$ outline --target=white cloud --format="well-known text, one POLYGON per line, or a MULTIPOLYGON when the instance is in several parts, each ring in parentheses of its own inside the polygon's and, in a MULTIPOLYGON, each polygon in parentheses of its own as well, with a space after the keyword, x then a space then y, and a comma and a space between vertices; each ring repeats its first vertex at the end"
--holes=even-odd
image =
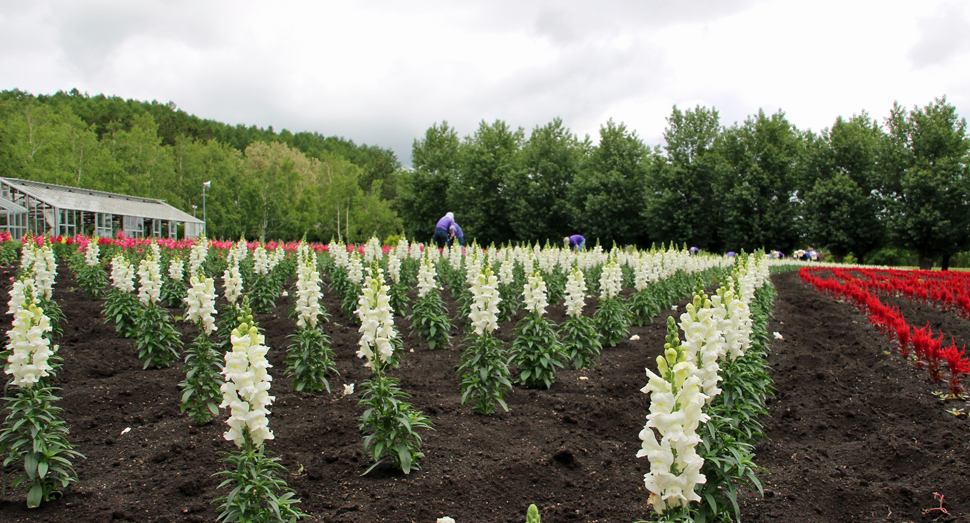
POLYGON ((184 111, 222 122, 335 135, 394 149, 402 163, 410 163, 410 144, 432 124, 446 119, 463 136, 474 132, 480 122, 501 119, 528 132, 558 116, 580 137, 589 133, 594 140, 608 118, 625 123, 649 145, 660 143, 671 107, 714 106, 720 111, 723 125, 743 120, 763 108, 770 113, 780 108, 797 127, 818 130, 864 109, 877 119, 887 115, 895 99, 907 107, 926 104, 945 93, 955 105, 970 103, 970 82, 962 73, 970 64, 970 10, 961 3, 943 0, 922 2, 849 0, 800 3, 777 0, 614 1, 597 3, 573 1, 396 2, 388 0, 348 3, 238 1, 234 2, 86 0, 70 1, 3 2, 0 20, 0 89, 18 88, 39 94, 71 89, 144 100, 175 101, 184 111))

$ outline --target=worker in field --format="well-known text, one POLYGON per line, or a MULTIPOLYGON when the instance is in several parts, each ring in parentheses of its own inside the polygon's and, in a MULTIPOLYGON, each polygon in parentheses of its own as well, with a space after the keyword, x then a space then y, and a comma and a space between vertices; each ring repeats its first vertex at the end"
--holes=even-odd
POLYGON ((584 237, 580 235, 577 234, 564 238, 564 243, 566 243, 573 252, 578 252, 584 250, 586 241, 584 237))
POLYGON ((454 220, 454 214, 449 212, 436 223, 433 239, 434 243, 439 249, 443 249, 454 237, 456 224, 454 220))
POLYGON ((465 247, 465 243, 464 239, 463 232, 459 224, 456 221, 454 224, 454 233, 453 237, 448 240, 448 246, 450 249, 456 240, 462 249, 465 247))

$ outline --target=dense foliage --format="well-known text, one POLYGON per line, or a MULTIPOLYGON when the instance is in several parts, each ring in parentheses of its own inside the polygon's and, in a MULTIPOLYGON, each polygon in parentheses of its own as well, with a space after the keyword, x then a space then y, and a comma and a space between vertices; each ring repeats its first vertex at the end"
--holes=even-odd
POLYGON ((502 121, 484 122, 463 137, 445 121, 434 124, 412 144, 412 167, 403 169, 392 151, 321 134, 228 125, 187 114, 172 103, 142 102, 73 91, 37 96, 14 90, 0 92, 0 175, 158 198, 201 217, 205 206, 209 237, 325 241, 361 242, 373 235, 384 238, 404 232, 408 238, 427 243, 436 220, 451 210, 468 238, 484 245, 518 241, 561 242, 564 236, 579 232, 592 245, 673 243, 718 252, 775 248, 786 253, 809 247, 871 263, 964 263, 970 244, 970 187, 966 173, 970 148, 965 121, 944 97, 908 110, 895 104, 883 123, 865 113, 836 118, 832 126, 817 132, 797 129, 780 110, 771 114, 760 111, 741 122, 723 125, 715 107, 672 108, 662 144, 651 148, 621 122, 606 121, 596 141, 575 136, 559 118, 528 131, 502 121), (213 181, 202 204, 202 182, 213 181))

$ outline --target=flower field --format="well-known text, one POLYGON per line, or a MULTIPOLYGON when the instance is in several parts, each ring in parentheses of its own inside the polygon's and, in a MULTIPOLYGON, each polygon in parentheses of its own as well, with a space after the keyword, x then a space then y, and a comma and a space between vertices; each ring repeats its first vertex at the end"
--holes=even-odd
MULTIPOLYGON (((400 340, 384 346, 381 285, 367 283, 367 265, 361 264, 360 286, 370 288, 367 308, 339 296, 353 262, 341 277, 330 261, 335 250, 318 247, 323 310, 330 315, 318 323, 333 355, 327 390, 296 392, 287 349, 311 322, 291 313, 315 315, 306 299, 313 280, 300 277, 294 260, 280 294, 252 295, 259 270, 245 277, 250 304, 265 299, 266 308, 252 315, 263 334, 271 382, 267 437, 260 442, 282 467, 280 475, 311 522, 433 521, 446 515, 461 522, 524 521, 527 507, 536 503, 543 521, 628 522, 655 517, 643 476, 652 470, 650 458, 636 459, 652 398, 641 392, 665 347, 668 316, 680 321, 691 299, 689 290, 652 314, 652 321, 629 323, 622 337, 602 346, 586 369, 538 364, 532 375, 522 377, 529 358, 518 358, 510 366, 509 383, 490 414, 479 413, 476 401, 463 401, 466 350, 488 334, 506 352, 524 335, 542 336, 542 319, 558 327, 577 317, 567 289, 578 286, 562 269, 504 276, 497 263, 496 295, 480 294, 490 279, 468 282, 465 274, 447 270, 454 259, 435 260, 437 290, 417 268, 402 297, 392 275, 383 275, 389 305, 404 298, 410 310, 391 316, 400 340), (430 428, 416 429, 421 455, 407 475, 393 459, 375 464, 374 449, 365 449, 361 425, 365 382, 377 380, 375 366, 397 385, 416 414, 424 415, 430 428), (531 290, 517 310, 502 311, 502 279, 518 279, 531 290), (418 326, 410 309, 432 294, 423 310, 445 312, 449 338, 435 338, 436 315, 418 326), (373 350, 362 347, 360 329, 374 318, 373 350), (553 380, 523 383, 534 375, 553 380), (484 315, 495 306, 496 318, 484 315)), ((931 394, 948 391, 946 371, 939 385, 899 354, 898 346, 854 306, 819 293, 790 271, 770 276, 778 294, 767 330, 781 336, 770 338, 769 373, 777 390, 762 421, 767 438, 753 447, 765 496, 740 488, 739 510, 747 521, 855 521, 960 521, 970 515, 970 427, 966 417, 945 412, 966 403, 931 394)), ((23 491, 7 486, 0 498, 0 521, 215 521, 221 511, 215 500, 229 492, 215 473, 226 469, 225 454, 238 448, 225 437, 230 409, 221 408, 211 422, 200 426, 182 409, 187 355, 207 324, 199 309, 163 306, 180 338, 179 358, 169 366, 146 364, 136 339, 123 337, 103 312, 107 300, 89 298, 73 264, 61 259, 52 294, 64 315, 57 353, 62 360, 54 382, 73 448, 85 457, 72 460, 78 477, 59 498, 27 510, 23 491)), ((913 326, 929 325, 960 345, 970 337, 970 326, 957 309, 891 292, 880 296, 913 326)), ((596 265, 582 270, 589 288, 579 316, 592 319, 603 305, 596 265)), ((618 274, 621 299, 632 305, 639 289, 659 284, 664 275, 638 282, 633 266, 618 274)), ((201 272, 217 281, 216 323, 225 307, 223 267, 202 263, 201 272)), ((191 246, 183 246, 187 281, 192 270, 191 246)), ((125 245, 134 258, 146 256, 147 246, 125 245)), ((6 293, 17 263, 3 268, 6 293)), ((210 247, 209 257, 222 256, 232 245, 210 247)), ((103 266, 108 273, 107 256, 118 246, 102 245, 103 266)), ((303 256, 293 245, 285 260, 303 256)), ((197 302, 206 291, 201 277, 197 302)), ((469 257, 456 263, 482 263, 469 257)))

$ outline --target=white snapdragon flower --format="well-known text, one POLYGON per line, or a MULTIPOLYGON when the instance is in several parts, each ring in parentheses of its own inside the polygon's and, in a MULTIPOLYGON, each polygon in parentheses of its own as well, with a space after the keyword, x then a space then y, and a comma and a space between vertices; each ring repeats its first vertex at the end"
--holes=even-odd
POLYGON ((400 260, 408 259, 409 255, 409 247, 410 245, 408 240, 404 234, 402 234, 399 240, 397 245, 394 250, 396 257, 400 260))
POLYGON ((321 310, 319 302, 322 296, 320 275, 316 269, 315 256, 312 264, 301 264, 298 269, 296 312, 298 312, 297 326, 301 328, 310 327, 316 327, 321 310))
POLYGON ((7 314, 13 315, 24 306, 23 304, 29 300, 32 302, 36 299, 36 290, 34 278, 26 277, 13 282, 11 289, 9 293, 10 297, 7 314))
POLYGON ((693 302, 686 306, 687 312, 681 315, 680 327, 686 335, 683 344, 687 358, 696 368, 691 373, 698 377, 704 394, 708 396, 708 404, 722 391, 716 386, 722 379, 719 374, 720 370, 719 359, 721 354, 726 353, 727 343, 718 327, 719 323, 715 317, 715 308, 712 301, 697 295, 693 302))
POLYGON ((285 257, 285 251, 282 245, 278 245, 272 252, 268 252, 268 273, 273 271, 277 266, 285 257))
POLYGON ((610 299, 619 294, 622 289, 622 269, 615 259, 610 259, 603 266, 600 283, 601 293, 604 299, 610 299))
POLYGON ((223 273, 223 283, 225 298, 233 307, 241 295, 243 290, 243 280, 239 268, 239 264, 236 259, 223 273))
POLYGON ((422 261, 419 268, 417 288, 418 288, 418 297, 424 297, 428 292, 437 288, 436 275, 436 270, 434 265, 428 256, 425 256, 422 261))
POLYGON ((205 236, 201 236, 197 239, 197 243, 191 246, 189 260, 190 276, 198 276, 201 268, 207 257, 209 244, 205 236))
POLYGON ((364 245, 364 262, 368 264, 372 263, 376 261, 379 262, 383 257, 383 250, 380 241, 373 235, 372 238, 364 245))
POLYGON ((135 272, 134 268, 127 260, 124 255, 119 253, 111 260, 111 274, 112 286, 124 292, 134 292, 134 278, 135 272))
POLYGON ((99 240, 97 236, 90 238, 85 253, 85 263, 89 266, 96 266, 100 264, 100 257, 99 259, 100 250, 98 242, 99 240))
POLYGON ((161 284, 161 280, 159 264, 155 259, 149 257, 142 260, 139 264, 138 273, 140 286, 138 296, 140 301, 145 305, 157 302, 160 296, 161 284))
POLYGON ((270 263, 269 256, 264 247, 260 243, 253 252, 254 268, 254 273, 261 275, 268 275, 270 268, 270 263))
POLYGON ((169 278, 174 281, 182 281, 184 277, 184 268, 183 263, 181 258, 177 257, 172 257, 169 261, 167 272, 169 278))
POLYGON ((537 271, 528 277, 528 281, 523 287, 523 299, 525 308, 531 312, 541 315, 545 314, 545 308, 548 306, 547 297, 546 285, 541 276, 541 272, 537 271))
POLYGON ((397 255, 397 251, 392 250, 388 253, 387 258, 388 274, 392 284, 396 285, 400 283, 401 271, 401 260, 397 255))
POLYGON ((21 303, 13 314, 12 328, 7 332, 8 340, 6 347, 9 352, 5 373, 13 376, 12 385, 29 389, 41 379, 50 375, 49 371, 53 370, 48 361, 53 354, 49 339, 44 335, 52 330, 49 319, 37 304, 30 285, 11 288, 11 301, 21 303), (13 299, 14 293, 23 293, 18 300, 13 299))
POLYGON ((31 267, 37 291, 37 297, 41 300, 50 300, 52 296, 57 267, 56 258, 48 242, 41 248, 33 247, 33 263, 31 267))
POLYGON ((27 274, 32 272, 37 254, 37 248, 35 243, 24 237, 21 253, 20 274, 27 274))
POLYGON ((185 300, 188 306, 188 310, 186 314, 186 320, 197 324, 200 328, 207 336, 212 334, 216 329, 214 320, 216 295, 213 280, 210 276, 201 281, 198 276, 193 276, 190 280, 191 285, 187 292, 187 296, 185 300))
POLYGON ((514 259, 512 253, 508 251, 506 251, 503 256, 502 261, 499 267, 499 272, 498 276, 500 284, 503 286, 513 285, 514 281, 514 259))
POLYGON ((710 420, 702 410, 708 398, 701 390, 701 378, 695 375, 696 367, 688 358, 683 347, 673 348, 668 347, 663 355, 657 358, 659 375, 647 370, 648 383, 641 391, 650 394, 651 403, 647 421, 639 436, 642 441, 641 449, 636 457, 648 457, 651 471, 644 475, 645 486, 651 494, 649 501, 658 513, 701 499, 694 490, 695 486, 706 482, 706 477, 700 473, 704 460, 696 453, 696 446, 702 441, 696 431, 700 423, 710 420))
POLYGON ((363 270, 363 266, 357 253, 355 251, 349 258, 347 263, 348 273, 348 280, 353 284, 359 286, 363 283, 364 279, 363 270))
POLYGON ((471 287, 473 301, 469 315, 469 319, 473 325, 475 334, 481 336, 486 333, 492 333, 498 326, 498 304, 502 301, 499 295, 497 278, 492 272, 490 268, 486 266, 479 273, 471 287))
POLYGON ((355 311, 361 323, 359 330, 361 334, 357 356, 366 359, 365 367, 374 368, 375 364, 379 367, 393 356, 393 346, 390 341, 398 336, 394 326, 393 309, 390 304, 388 294, 389 287, 383 283, 382 269, 376 268, 369 268, 362 292, 358 300, 359 308, 355 311))
POLYGON ((276 399, 268 393, 272 379, 267 370, 271 366, 265 356, 269 349, 264 344, 264 337, 254 325, 244 322, 231 333, 232 350, 225 354, 225 365, 222 372, 226 382, 222 385, 223 399, 221 408, 230 407, 231 413, 227 423, 231 429, 224 433, 224 438, 241 447, 245 444, 245 434, 248 430, 251 441, 259 448, 265 440, 274 439, 274 435, 269 429, 267 415, 271 413, 267 408, 276 399))
POLYGON ((587 289, 583 272, 576 265, 567 277, 565 305, 567 309, 567 315, 574 318, 582 315, 582 311, 585 304, 585 300, 587 289))
POLYGON ((476 248, 474 249, 468 249, 468 254, 464 255, 466 284, 470 286, 474 283, 482 269, 483 265, 482 257, 480 251, 476 248))

